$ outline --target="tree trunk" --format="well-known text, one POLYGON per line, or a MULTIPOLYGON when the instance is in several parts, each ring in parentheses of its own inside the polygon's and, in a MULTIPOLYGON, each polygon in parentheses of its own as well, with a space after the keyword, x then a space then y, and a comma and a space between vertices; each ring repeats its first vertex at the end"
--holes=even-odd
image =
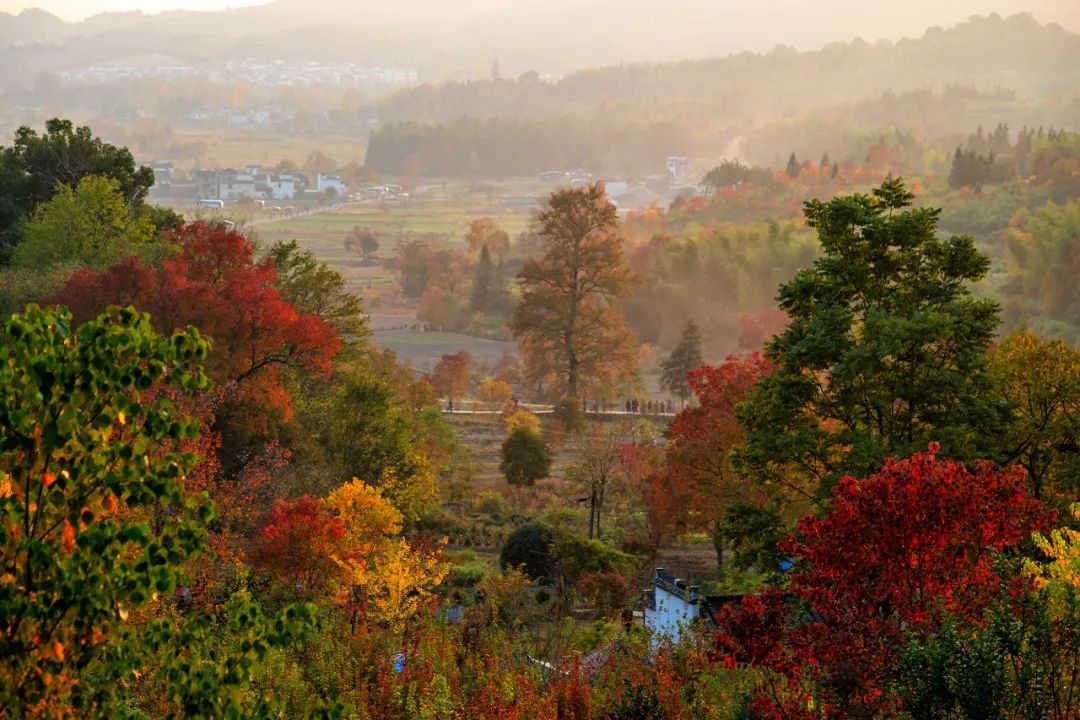
POLYGON ((712 542, 717 555, 717 566, 721 573, 724 569, 724 541, 720 521, 714 523, 711 534, 712 542))
POLYGON ((594 531, 598 533, 597 502, 597 495, 594 487, 590 495, 590 507, 589 522, 588 539, 594 539, 594 531))

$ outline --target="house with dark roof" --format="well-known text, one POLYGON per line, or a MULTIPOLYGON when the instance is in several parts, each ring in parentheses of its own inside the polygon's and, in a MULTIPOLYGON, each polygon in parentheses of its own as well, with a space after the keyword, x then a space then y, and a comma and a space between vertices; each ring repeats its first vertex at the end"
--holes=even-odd
POLYGON ((691 626, 698 622, 714 623, 717 611, 725 604, 742 601, 741 595, 703 595, 697 585, 688 585, 686 581, 667 572, 662 568, 656 568, 651 582, 652 586, 645 592, 643 616, 644 625, 652 632, 654 646, 666 641, 677 643, 691 626))

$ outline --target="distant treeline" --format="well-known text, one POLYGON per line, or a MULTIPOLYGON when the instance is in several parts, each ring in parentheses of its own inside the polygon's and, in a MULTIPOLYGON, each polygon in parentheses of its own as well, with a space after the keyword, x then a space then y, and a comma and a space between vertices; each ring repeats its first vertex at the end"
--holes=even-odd
MULTIPOLYGON (((622 116, 741 125, 846 103, 856 103, 888 91, 898 92, 923 88, 941 89, 948 83, 1012 89, 1029 99, 1061 92, 1075 92, 1080 85, 1080 71, 1075 60, 1080 50, 1080 37, 1054 25, 1042 25, 1027 15, 1003 19, 997 16, 974 19, 948 30, 931 29, 920 39, 871 44, 861 40, 831 44, 816 52, 800 52, 782 46, 763 54, 744 53, 730 56, 663 64, 626 64, 572 73, 553 83, 539 81, 530 73, 520 78, 427 85, 399 93, 379 103, 379 116, 385 121, 449 122, 464 116, 483 117, 551 118, 595 108, 622 116)), ((895 114, 883 106, 875 122, 895 123, 895 114)), ((1030 125, 1050 119, 1022 118, 1030 125)))
POLYGON ((378 172, 391 175, 485 177, 530 175, 549 170, 583 169, 593 172, 608 172, 634 176, 664 172, 666 156, 684 154, 689 144, 686 133, 672 122, 639 123, 601 119, 587 120, 578 116, 551 120, 465 119, 446 124, 391 123, 376 130, 369 141, 366 166, 378 172))

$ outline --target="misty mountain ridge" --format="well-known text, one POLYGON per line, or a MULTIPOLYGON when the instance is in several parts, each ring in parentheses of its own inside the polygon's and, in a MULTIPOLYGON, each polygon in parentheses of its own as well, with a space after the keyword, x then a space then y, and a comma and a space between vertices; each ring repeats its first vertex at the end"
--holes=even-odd
POLYGON ((468 4, 394 4, 332 0, 278 0, 264 5, 213 12, 176 11, 150 15, 138 12, 102 14, 70 25, 38 10, 32 17, 0 15, 0 45, 46 43, 54 47, 52 68, 27 47, 0 50, 10 64, 31 72, 52 71, 148 51, 166 51, 192 62, 209 62, 235 57, 352 62, 375 66, 413 67, 428 81, 487 78, 494 59, 511 76, 531 69, 543 74, 562 75, 582 68, 636 62, 672 62, 695 57, 717 57, 745 51, 761 52, 781 44, 807 51, 856 37, 875 38, 915 37, 932 25, 952 25, 965 19, 971 12, 1033 10, 1040 21, 1056 21, 1080 31, 1080 7, 1051 0, 957 0, 944 9, 924 0, 914 0, 901 8, 879 8, 844 0, 810 3, 800 0, 775 0, 767 4, 751 0, 672 0, 659 12, 655 4, 641 0, 595 0, 583 5, 579 0, 475 0, 468 4))
POLYGON ((808 109, 853 102, 885 93, 963 85, 995 91, 1006 89, 1028 99, 1059 93, 1073 94, 1080 85, 1080 36, 1055 25, 1042 25, 1026 14, 1005 19, 995 16, 971 19, 948 30, 932 28, 918 38, 895 41, 831 43, 818 51, 802 52, 782 46, 765 53, 741 53, 724 57, 657 64, 625 64, 580 71, 550 83, 500 80, 427 85, 402 91, 381 103, 382 120, 444 122, 463 117, 554 117, 600 107, 609 113, 623 107, 647 111, 649 118, 728 118, 733 123, 787 116, 808 109))

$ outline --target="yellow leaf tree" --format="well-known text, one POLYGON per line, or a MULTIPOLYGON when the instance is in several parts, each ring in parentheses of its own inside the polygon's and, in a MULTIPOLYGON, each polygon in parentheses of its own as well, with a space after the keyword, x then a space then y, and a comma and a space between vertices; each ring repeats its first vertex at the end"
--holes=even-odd
MULTIPOLYGON (((1026 568, 1035 581, 1037 587, 1046 591, 1052 611, 1059 617, 1068 594, 1080 590, 1080 532, 1067 527, 1063 527, 1050 532, 1049 537, 1036 532, 1033 537, 1035 544, 1048 558, 1047 563, 1038 563, 1032 560, 1026 560, 1026 568)), ((1080 504, 1074 504, 1072 508, 1073 515, 1080 520, 1080 504)))
MULTIPOLYGON (((358 618, 362 616, 387 623, 395 630, 401 630, 407 621, 421 611, 432 596, 434 589, 446 576, 449 568, 438 550, 415 549, 399 535, 404 518, 403 514, 380 489, 355 479, 334 491, 327 499, 327 504, 336 511, 346 528, 345 545, 349 551, 333 558, 345 572, 349 586, 342 599, 351 612, 354 631, 358 618)), ((396 478, 383 478, 392 482, 396 478)))

